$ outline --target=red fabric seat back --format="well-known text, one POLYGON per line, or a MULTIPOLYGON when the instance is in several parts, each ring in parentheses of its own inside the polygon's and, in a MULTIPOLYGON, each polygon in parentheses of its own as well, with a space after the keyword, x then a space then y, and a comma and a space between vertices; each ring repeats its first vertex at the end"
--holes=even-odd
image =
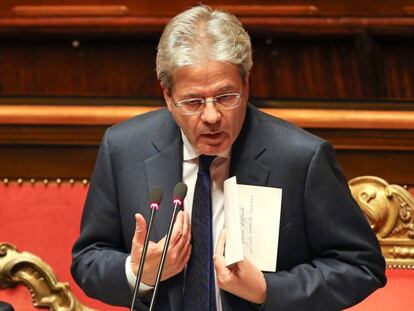
MULTIPOLYGON (((79 235, 81 215, 88 187, 81 183, 50 183, 46 184, 39 182, 33 184, 28 182, 20 184, 12 182, 7 184, 0 183, 0 241, 13 244, 21 251, 30 252, 44 260, 54 270, 59 282, 68 282, 77 299, 86 306, 100 310, 125 310, 125 308, 116 308, 87 297, 76 284, 70 275, 71 249, 74 242, 79 235)), ((25 287, 19 286, 13 289, 0 290, 0 301, 10 302, 16 310, 39 310, 32 306, 30 293, 25 287)))

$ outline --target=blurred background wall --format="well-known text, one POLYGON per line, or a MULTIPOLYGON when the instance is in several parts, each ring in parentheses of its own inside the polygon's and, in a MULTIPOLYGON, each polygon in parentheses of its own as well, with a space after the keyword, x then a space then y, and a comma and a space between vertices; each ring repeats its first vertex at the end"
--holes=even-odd
MULTIPOLYGON (((156 46, 164 26, 173 15, 197 3, 195 1, 71 0, 46 0, 42 1, 4 0, 0 2, 0 178, 16 179, 21 178, 90 178, 98 146, 105 128, 122 119, 163 104, 161 90, 155 74, 156 46)), ((238 16, 251 36, 254 49, 254 66, 250 77, 251 102, 275 115, 280 115, 331 141, 348 178, 363 175, 377 175, 393 183, 414 186, 414 1, 357 0, 211 1, 204 4, 230 11, 238 16)))

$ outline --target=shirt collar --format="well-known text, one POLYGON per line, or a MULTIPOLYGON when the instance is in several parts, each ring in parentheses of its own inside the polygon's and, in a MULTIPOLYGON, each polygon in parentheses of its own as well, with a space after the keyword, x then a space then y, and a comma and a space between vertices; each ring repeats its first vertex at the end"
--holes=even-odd
MULTIPOLYGON (((183 160, 186 161, 192 160, 199 157, 201 154, 196 148, 192 146, 188 139, 185 135, 183 131, 180 129, 183 142, 183 160)), ((231 147, 221 153, 217 154, 218 157, 221 157, 230 159, 231 151, 231 147)))

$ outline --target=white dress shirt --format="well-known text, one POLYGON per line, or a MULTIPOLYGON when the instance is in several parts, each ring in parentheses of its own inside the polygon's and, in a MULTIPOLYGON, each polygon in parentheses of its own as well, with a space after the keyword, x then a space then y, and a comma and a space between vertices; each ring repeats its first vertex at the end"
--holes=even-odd
MULTIPOLYGON (((229 177, 230 159, 230 148, 224 152, 217 155, 210 167, 210 172, 212 183, 212 208, 213 226, 212 230, 213 236, 213 249, 215 249, 220 233, 224 226, 224 188, 223 190, 224 181, 229 177)), ((184 201, 184 211, 186 211, 191 219, 194 192, 199 164, 199 157, 201 153, 192 146, 182 131, 181 131, 183 142, 183 182, 187 185, 188 189, 187 195, 184 201)), ((130 256, 127 257, 125 268, 127 278, 131 288, 134 288, 136 277, 132 271, 130 260, 130 256)), ((219 288, 216 280, 216 287, 215 285, 217 311, 222 311, 221 298, 219 292, 219 288)), ((153 288, 141 282, 139 289, 140 295, 153 288)))

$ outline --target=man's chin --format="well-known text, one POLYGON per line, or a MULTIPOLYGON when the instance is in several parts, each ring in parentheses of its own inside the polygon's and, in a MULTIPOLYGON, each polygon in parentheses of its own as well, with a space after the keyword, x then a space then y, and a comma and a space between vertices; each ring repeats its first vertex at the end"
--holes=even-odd
POLYGON ((209 144, 205 144, 201 145, 198 149, 202 154, 209 155, 216 155, 221 153, 225 151, 229 148, 229 145, 224 143, 220 144, 214 145, 209 144))

